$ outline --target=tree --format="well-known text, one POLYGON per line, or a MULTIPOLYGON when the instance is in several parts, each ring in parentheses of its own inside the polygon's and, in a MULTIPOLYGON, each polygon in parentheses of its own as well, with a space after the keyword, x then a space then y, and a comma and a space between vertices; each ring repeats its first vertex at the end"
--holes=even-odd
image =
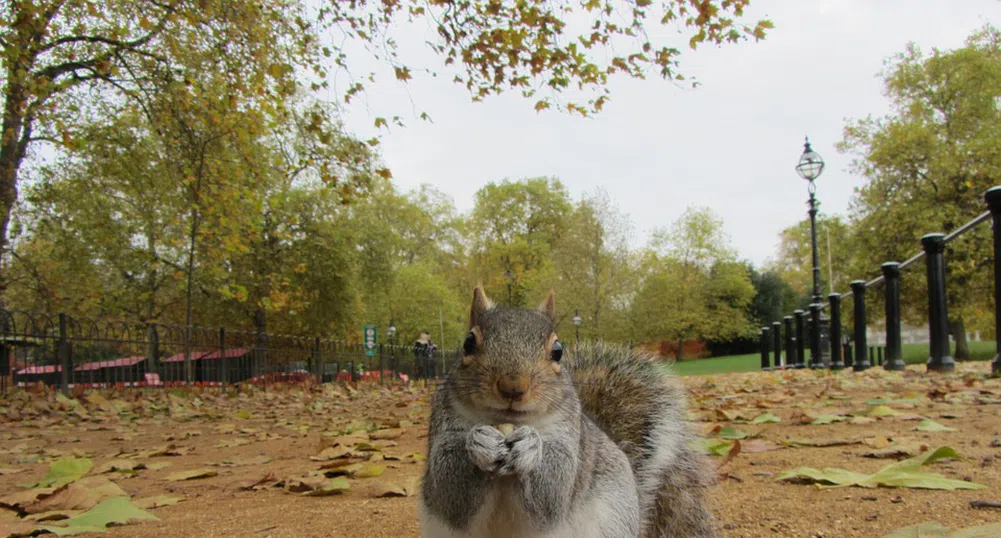
POLYGON ((750 307, 750 315, 761 326, 770 326, 772 322, 781 320, 799 306, 797 302, 797 295, 790 284, 777 272, 773 270, 767 270, 761 273, 748 264, 748 270, 751 282, 755 289, 755 295, 750 307))
POLYGON ((639 292, 632 305, 635 319, 642 320, 640 335, 648 339, 667 338, 679 342, 679 360, 684 339, 724 340, 749 335, 752 330, 748 309, 754 296, 754 289, 745 266, 737 261, 722 230, 722 221, 707 208, 690 208, 675 221, 669 231, 660 230, 655 233, 644 259, 642 281, 639 292))
MULTIPOLYGON (((798 296, 796 301, 785 306, 792 308, 807 308, 812 301, 813 285, 811 232, 809 218, 805 219, 781 231, 776 259, 767 264, 768 272, 774 272, 791 287, 798 296)), ((831 216, 818 214, 816 220, 820 277, 820 295, 825 298, 829 293, 846 291, 851 281, 859 275, 850 272, 853 253, 853 244, 850 225, 837 215, 831 216)))
POLYGON ((503 303, 526 304, 529 297, 541 296, 539 291, 550 287, 556 279, 553 252, 555 247, 562 239, 566 230, 566 217, 571 211, 568 193, 562 183, 552 178, 532 178, 515 182, 507 180, 500 183, 490 183, 476 192, 474 208, 465 224, 465 234, 474 274, 482 280, 490 296, 503 303), (510 299, 507 289, 510 284, 510 299))
MULTIPOLYGON (((1001 135, 996 128, 1001 115, 997 102, 1001 94, 1001 31, 989 25, 970 36, 964 47, 949 51, 933 50, 928 56, 911 43, 904 52, 895 56, 883 75, 893 112, 884 117, 852 121, 846 128, 839 150, 854 154, 852 171, 866 178, 867 183, 857 190, 851 206, 860 263, 873 276, 882 262, 890 260, 902 261, 920 249, 919 237, 930 232, 950 232, 983 210, 982 193, 1001 177, 1001 135)), ((977 282, 989 282, 989 231, 983 227, 949 244, 947 255, 950 327, 956 342, 956 358, 969 358, 965 337, 966 319, 987 306, 983 303, 990 294, 975 293, 977 282)), ((901 301, 904 312, 911 320, 928 319, 924 275, 905 275, 901 301)))
MULTIPOLYGON (((549 108, 563 91, 587 90, 586 102, 575 99, 558 106, 567 111, 584 115, 601 110, 610 95, 606 85, 612 75, 620 74, 634 78, 645 78, 653 68, 664 79, 678 81, 686 79, 678 70, 681 49, 668 38, 661 42, 656 24, 678 27, 683 32, 689 32, 687 43, 692 50, 702 43, 714 44, 733 43, 752 37, 761 40, 772 25, 767 19, 750 25, 739 22, 749 0, 666 0, 657 4, 647 0, 589 0, 579 4, 567 1, 506 3, 493 1, 435 2, 377 0, 372 2, 328 2, 319 19, 332 25, 348 40, 363 43, 375 56, 392 64, 396 80, 407 81, 417 70, 401 62, 395 30, 402 17, 412 24, 423 20, 437 31, 424 42, 453 69, 454 81, 466 87, 475 101, 506 91, 516 91, 535 102, 536 111, 549 108)), ((329 51, 337 64, 350 72, 351 59, 343 49, 329 51)), ((356 77, 345 91, 348 100, 365 86, 362 77, 356 77)), ((383 118, 377 118, 376 126, 387 123, 383 118)))
POLYGON ((149 100, 163 78, 183 81, 192 75, 190 54, 199 48, 211 62, 228 64, 227 81, 247 95, 261 94, 270 98, 272 108, 280 108, 283 97, 295 86, 293 66, 314 66, 318 51, 299 4, 284 0, 274 2, 169 0, 162 2, 134 2, 130 0, 60 0, 36 1, 16 0, 0 6, 0 80, 4 104, 0 141, 0 255, 6 254, 10 214, 18 198, 19 173, 32 145, 44 141, 70 151, 78 144, 80 123, 87 124, 94 109, 101 109, 126 99, 142 98, 149 100))
POLYGON ((602 339, 610 334, 605 325, 615 314, 615 306, 629 296, 630 275, 628 237, 631 226, 627 216, 621 213, 605 191, 599 189, 595 193, 580 200, 568 218, 564 234, 554 248, 554 260, 557 272, 556 291, 563 305, 562 315, 565 319, 580 307, 583 320, 583 334, 602 339))

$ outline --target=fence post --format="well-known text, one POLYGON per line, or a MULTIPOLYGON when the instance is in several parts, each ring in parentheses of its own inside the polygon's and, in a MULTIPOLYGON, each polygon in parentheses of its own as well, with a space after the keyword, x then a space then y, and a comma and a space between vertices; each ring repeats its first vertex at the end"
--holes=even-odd
POLYGON ((845 348, 845 368, 853 368, 854 364, 853 357, 853 344, 850 343, 845 345, 844 350, 845 348))
POLYGON ((870 363, 867 357, 866 311, 865 302, 865 295, 866 285, 865 281, 859 280, 851 282, 851 288, 853 293, 854 309, 854 339, 855 347, 853 367, 854 371, 862 371, 870 368, 870 363))
POLYGON ((255 352, 254 363, 252 366, 252 376, 255 377, 261 375, 262 367, 267 358, 267 345, 266 322, 265 312, 261 307, 255 310, 255 352))
POLYGON ((887 370, 904 370, 906 366, 902 359, 900 303, 900 264, 896 262, 885 262, 881 267, 885 282, 885 313, 886 335, 886 352, 884 366, 887 370))
POLYGON ((759 333, 760 345, 761 369, 762 371, 766 371, 770 370, 769 355, 769 348, 770 336, 768 327, 762 327, 759 333))
POLYGON ((840 370, 844 368, 845 364, 842 357, 844 347, 842 343, 842 332, 840 304, 841 299, 841 295, 837 293, 831 293, 828 297, 830 309, 830 329, 831 355, 830 370, 840 370))
POLYGON ((884 365, 883 357, 884 347, 885 346, 877 346, 876 350, 877 358, 876 364, 882 366, 884 365))
POLYGON ((774 354, 773 369, 778 370, 782 368, 782 351, 781 328, 781 324, 778 320, 772 323, 772 333, 774 354))
POLYGON ((146 363, 147 371, 154 374, 159 373, 159 350, 158 333, 155 322, 147 325, 147 344, 146 363))
POLYGON ((796 358, 796 364, 795 368, 801 369, 806 367, 805 346, 805 311, 798 309, 793 312, 795 323, 796 358))
POLYGON ((324 365, 320 347, 320 338, 315 336, 314 345, 312 352, 312 360, 314 368, 314 374, 316 377, 316 384, 322 384, 323 382, 324 365))
POLYGON ((937 233, 922 236, 921 242, 926 255, 926 261, 928 288, 930 356, 927 363, 928 371, 949 372, 955 370, 955 362, 950 355, 948 329, 948 320, 945 281, 945 268, 944 251, 945 247, 944 234, 937 233))
POLYGON ((985 192, 985 199, 992 215, 993 241, 994 269, 995 327, 996 354, 992 362, 992 374, 1001 375, 1001 186, 995 186, 985 192))
POLYGON ((786 357, 785 368, 796 368, 797 359, 796 358, 796 354, 795 341, 793 329, 793 316, 785 316, 783 319, 785 331, 785 339, 786 357))
MULTIPOLYGON (((229 379, 228 372, 228 364, 226 355, 225 334, 225 328, 221 327, 219 329, 220 376, 220 381, 221 385, 227 384, 229 379)), ((203 368, 207 365, 203 364, 203 368)))
POLYGON ((817 369, 825 367, 821 353, 820 331, 821 327, 821 304, 814 303, 809 306, 810 314, 810 338, 811 360, 809 366, 812 369, 817 369))
POLYGON ((68 394, 70 379, 70 373, 72 366, 68 337, 68 320, 66 314, 60 312, 59 317, 59 329, 58 352, 61 373, 60 378, 60 383, 61 389, 64 394, 68 394))
POLYGON ((383 375, 384 369, 384 344, 380 343, 379 345, 378 366, 379 373, 378 376, 380 385, 384 385, 383 375))

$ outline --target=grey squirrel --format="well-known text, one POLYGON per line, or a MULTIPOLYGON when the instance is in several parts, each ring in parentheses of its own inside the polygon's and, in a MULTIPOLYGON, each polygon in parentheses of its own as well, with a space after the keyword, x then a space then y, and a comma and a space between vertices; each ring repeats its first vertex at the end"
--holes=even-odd
POLYGON ((432 400, 426 465, 421 485, 419 505, 421 533, 426 538, 544 537, 549 538, 713 538, 719 536, 705 502, 704 489, 711 482, 709 466, 692 444, 693 434, 685 422, 686 408, 684 389, 651 358, 616 345, 583 344, 573 356, 565 355, 555 332, 555 300, 552 290, 537 310, 494 306, 479 285, 474 291, 469 326, 462 358, 437 389, 432 400))

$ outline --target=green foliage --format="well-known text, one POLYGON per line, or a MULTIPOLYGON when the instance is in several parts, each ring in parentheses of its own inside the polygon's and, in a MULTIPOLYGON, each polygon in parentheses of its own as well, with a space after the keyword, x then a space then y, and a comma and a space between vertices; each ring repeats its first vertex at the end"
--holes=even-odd
POLYGON ((725 340, 750 335, 752 330, 749 308, 755 292, 746 267, 737 261, 722 231, 722 221, 707 209, 688 209, 669 230, 655 233, 651 246, 644 255, 641 270, 641 284, 632 305, 634 320, 642 320, 640 336, 646 339, 665 339, 676 341, 687 339, 725 340))
MULTIPOLYGON (((1001 95, 1001 30, 988 26, 973 34, 962 48, 949 51, 934 50, 927 55, 913 45, 894 57, 883 76, 893 111, 883 118, 870 117, 849 123, 839 149, 854 155, 852 171, 868 179, 853 198, 852 223, 857 251, 855 267, 857 275, 874 276, 880 263, 890 260, 902 261, 920 250, 920 237, 930 232, 950 232, 983 210, 982 192, 994 185, 1001 169, 1001 138, 996 127, 1001 114, 996 102, 1001 95)), ((962 345, 957 354, 965 358, 965 320, 986 319, 990 260, 989 230, 984 225, 948 245, 948 288, 952 330, 962 345)), ((902 309, 907 320, 920 322, 926 319, 925 278, 922 270, 904 275, 902 290, 902 309)))

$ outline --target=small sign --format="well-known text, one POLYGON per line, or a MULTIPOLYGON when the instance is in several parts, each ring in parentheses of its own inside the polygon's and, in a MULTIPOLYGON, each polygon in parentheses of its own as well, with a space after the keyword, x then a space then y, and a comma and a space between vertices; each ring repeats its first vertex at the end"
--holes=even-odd
POLYGON ((371 357, 375 355, 375 351, 377 346, 377 328, 373 325, 364 325, 364 344, 366 351, 366 355, 371 357))

